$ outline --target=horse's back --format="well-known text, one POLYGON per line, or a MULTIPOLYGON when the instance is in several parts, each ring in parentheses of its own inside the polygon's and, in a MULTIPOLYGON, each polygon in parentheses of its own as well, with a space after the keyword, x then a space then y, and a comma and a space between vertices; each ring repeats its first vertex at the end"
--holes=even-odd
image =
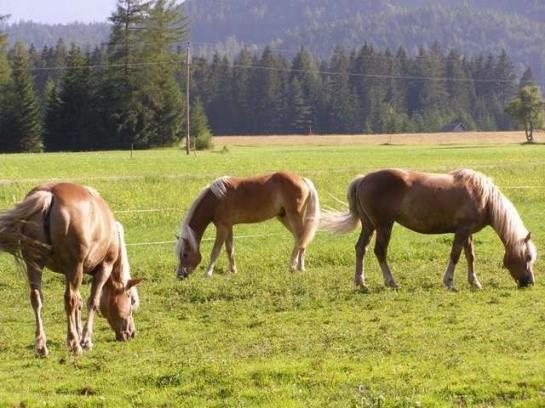
POLYGON ((54 260, 53 264, 58 265, 80 262, 91 268, 106 258, 113 257, 117 251, 111 246, 115 225, 113 215, 107 204, 94 189, 81 185, 69 183, 57 183, 41 187, 49 190, 53 195, 53 202, 47 223, 48 227, 44 232, 50 236, 45 238, 50 240, 53 247, 54 260))
POLYGON ((424 173, 398 169, 385 169, 363 176, 360 186, 360 198, 365 209, 374 224, 388 224, 395 221, 408 228, 423 233, 441 233, 452 232, 462 224, 472 224, 481 229, 485 210, 480 206, 480 202, 473 197, 470 186, 461 183, 450 174, 424 173))
POLYGON ((276 172, 270 174, 244 178, 231 178, 227 181, 228 185, 226 201, 227 206, 222 209, 223 212, 233 214, 233 223, 250 223, 263 221, 288 212, 297 212, 301 210, 308 194, 308 187, 300 176, 287 172, 276 172))

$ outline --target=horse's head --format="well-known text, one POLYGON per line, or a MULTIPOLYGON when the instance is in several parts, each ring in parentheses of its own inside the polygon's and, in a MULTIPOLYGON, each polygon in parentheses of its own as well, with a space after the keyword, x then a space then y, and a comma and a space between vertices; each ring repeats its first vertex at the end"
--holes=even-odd
POLYGON ((142 281, 139 279, 129 279, 125 285, 115 285, 110 276, 103 288, 100 304, 100 309, 101 313, 107 320, 109 324, 116 334, 116 340, 121 341, 127 341, 136 336, 136 330, 133 317, 133 311, 137 309, 139 305, 139 299, 137 290, 135 286, 142 281))
POLYGON ((519 287, 526 287, 534 284, 534 280, 533 265, 535 262, 537 254, 535 246, 531 241, 531 234, 529 233, 520 243, 510 250, 507 250, 504 256, 503 263, 517 283, 519 287))
POLYGON ((178 264, 176 272, 177 276, 182 279, 188 277, 196 268, 200 263, 202 258, 199 249, 197 245, 193 245, 190 239, 182 237, 180 237, 177 244, 176 249, 176 254, 178 258, 178 264))

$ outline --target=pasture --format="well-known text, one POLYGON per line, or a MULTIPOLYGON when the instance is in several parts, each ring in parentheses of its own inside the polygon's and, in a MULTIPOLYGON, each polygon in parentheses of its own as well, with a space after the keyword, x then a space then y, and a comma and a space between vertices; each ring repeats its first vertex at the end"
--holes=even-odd
MULTIPOLYGON (((228 144, 228 152, 214 151, 188 156, 181 150, 136 151, 131 159, 128 152, 113 152, 0 156, 0 208, 9 208, 39 181, 66 180, 92 185, 104 196, 125 228, 133 277, 145 278, 140 287, 141 306, 135 317, 138 336, 130 343, 117 343, 104 318, 95 320, 94 349, 75 358, 65 348, 66 327, 62 275, 44 272, 44 321, 51 356, 44 359, 34 357, 34 322, 26 280, 8 255, 0 255, 0 407, 72 406, 77 407, 190 407, 251 406, 292 407, 545 406, 545 270, 539 257, 545 254, 545 147, 495 143, 460 145, 323 145, 306 138, 306 145, 242 145, 228 144), (390 264, 400 290, 385 290, 377 262, 371 250, 365 260, 369 293, 354 290, 353 281, 355 232, 341 238, 320 232, 307 251, 307 272, 290 273, 287 260, 293 243, 290 235, 277 221, 235 227, 235 248, 239 273, 228 274, 226 254, 222 252, 212 279, 202 277, 206 261, 187 281, 176 280, 172 241, 185 211, 202 187, 220 175, 255 175, 282 169, 295 171, 314 180, 323 206, 340 207, 330 194, 344 201, 346 188, 354 176, 382 167, 401 167, 441 173, 466 166, 487 174, 514 203, 537 245, 536 286, 520 291, 502 265, 503 246, 490 227, 475 236, 476 270, 484 290, 471 292, 466 279, 466 265, 463 256, 454 275, 459 293, 447 292, 441 284, 451 244, 451 236, 424 236, 395 226, 389 251, 390 264)), ((202 253, 207 261, 212 242, 205 240, 202 253)), ((82 296, 87 296, 90 285, 83 285, 82 296)), ((214 237, 211 228, 204 239, 214 237)))

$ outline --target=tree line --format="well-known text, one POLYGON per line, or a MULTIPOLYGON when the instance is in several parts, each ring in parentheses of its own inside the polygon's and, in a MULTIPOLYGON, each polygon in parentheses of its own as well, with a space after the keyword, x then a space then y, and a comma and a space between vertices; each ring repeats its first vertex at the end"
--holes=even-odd
MULTIPOLYGON (((522 86, 535 82, 530 68, 519 79, 507 53, 467 57, 454 50, 444 51, 436 44, 413 55, 400 47, 395 53, 366 44, 358 49, 348 50, 337 46, 329 59, 319 59, 303 48, 291 59, 266 47, 261 53, 244 49, 233 58, 216 54, 212 58, 198 57, 191 61, 191 88, 194 122, 206 130, 207 120, 213 134, 269 134, 434 132, 451 122, 461 122, 467 130, 509 130, 515 125, 504 110, 522 86)), ((0 150, 4 152, 27 151, 65 151, 138 148, 170 146, 180 143, 185 132, 185 49, 181 46, 186 37, 186 22, 174 0, 120 0, 111 18, 113 28, 108 42, 89 51, 74 44, 66 46, 61 39, 55 47, 26 47, 19 43, 8 50, 6 35, 0 37, 0 150)))
POLYGON ((213 132, 217 134, 326 133, 380 133, 440 131, 446 124, 454 121, 462 123, 467 130, 508 130, 513 128, 513 122, 505 112, 505 106, 516 94, 521 85, 535 82, 530 68, 519 79, 507 54, 503 52, 498 55, 483 55, 472 58, 465 57, 455 51, 444 52, 436 44, 428 50, 422 48, 417 55, 410 56, 402 47, 395 54, 387 50, 381 51, 369 44, 364 44, 360 49, 349 51, 337 46, 329 60, 319 60, 302 48, 291 61, 267 47, 260 55, 244 50, 232 61, 215 54, 210 62, 203 58, 194 62, 193 79, 194 92, 202 99, 213 132))

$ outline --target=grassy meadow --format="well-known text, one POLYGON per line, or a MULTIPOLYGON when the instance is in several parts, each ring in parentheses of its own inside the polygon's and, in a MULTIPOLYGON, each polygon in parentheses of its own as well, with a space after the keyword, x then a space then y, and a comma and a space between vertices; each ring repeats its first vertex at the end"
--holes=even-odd
MULTIPOLYGON (((52 180, 67 180, 91 185, 100 191, 125 226, 133 277, 145 278, 140 288, 141 306, 135 317, 139 336, 130 343, 117 343, 104 318, 95 320, 94 349, 76 358, 66 351, 62 275, 44 272, 44 320, 50 354, 45 360, 34 356, 34 321, 25 278, 8 255, 0 255, 0 407, 223 407, 243 406, 288 407, 529 407, 545 407, 545 269, 540 259, 536 265, 536 286, 520 291, 502 265, 503 247, 490 227, 476 235, 476 270, 484 289, 478 293, 469 289, 463 255, 455 276, 458 293, 447 292, 441 285, 452 237, 419 235, 396 225, 388 254, 393 273, 401 288, 395 291, 384 289, 380 270, 371 250, 365 261, 369 293, 353 289, 354 248, 357 232, 339 237, 320 232, 307 251, 307 272, 290 273, 287 266, 293 239, 277 221, 235 227, 235 245, 239 274, 228 274, 226 253, 222 253, 212 279, 203 278, 204 264, 185 282, 174 277, 173 243, 149 244, 173 240, 184 212, 202 187, 220 175, 258 175, 282 169, 297 172, 314 180, 324 206, 339 207, 333 196, 344 200, 346 187, 354 176, 382 167, 401 167, 441 173, 466 166, 488 174, 516 206, 542 255, 545 251, 545 145, 489 144, 477 145, 353 145, 245 146, 229 145, 228 152, 208 152, 187 156, 180 150, 164 150, 124 152, 24 155, 0 155, 0 208, 9 208, 37 183, 52 180)), ((201 249, 207 261, 213 232, 211 226, 201 249)), ((81 292, 86 298, 90 285, 85 284, 81 292)))

